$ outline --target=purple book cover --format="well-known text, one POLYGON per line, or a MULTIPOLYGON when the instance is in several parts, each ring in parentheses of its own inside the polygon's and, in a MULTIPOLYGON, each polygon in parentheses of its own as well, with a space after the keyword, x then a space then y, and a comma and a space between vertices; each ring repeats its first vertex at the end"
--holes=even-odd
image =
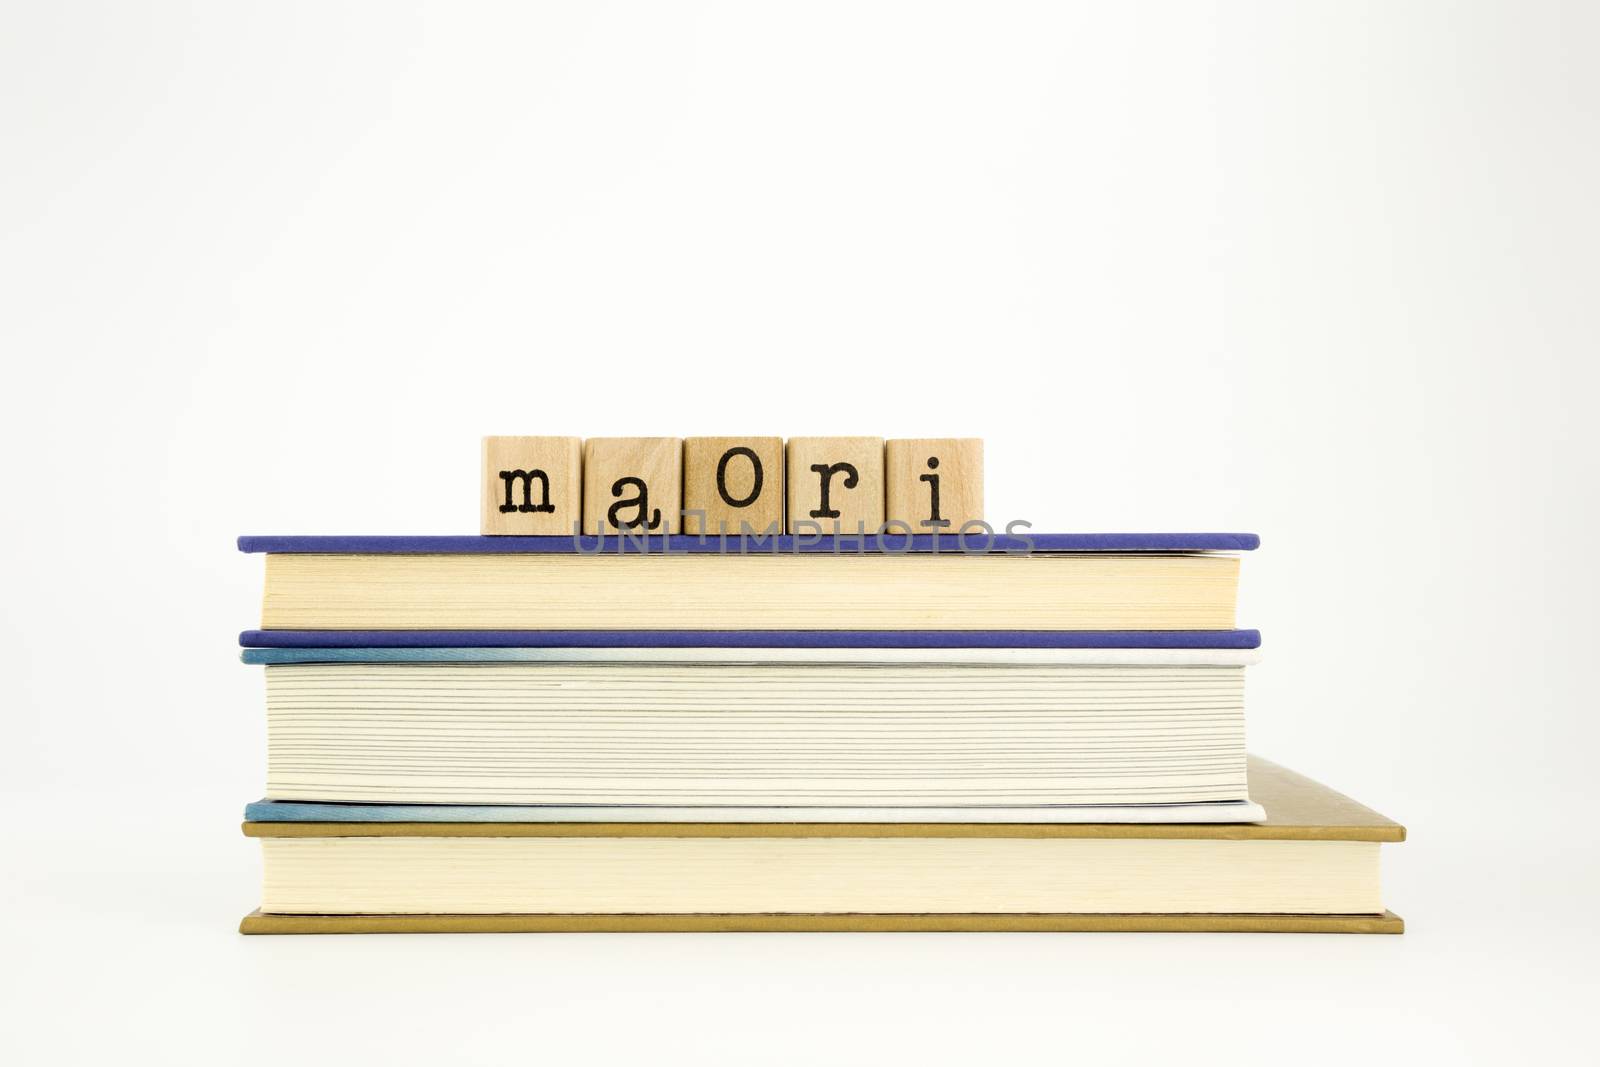
POLYGON ((240 633, 239 645, 249 648, 893 648, 1100 649, 1256 649, 1262 641, 1258 630, 1180 631, 1018 631, 996 630, 940 631, 914 630, 435 630, 251 630, 240 633))
POLYGON ((919 553, 977 551, 1010 552, 1095 553, 1249 551, 1259 547, 1259 536, 1247 533, 1125 533, 1069 534, 1065 533, 909 535, 890 533, 863 536, 777 535, 766 537, 676 535, 622 536, 517 536, 421 535, 241 536, 237 547, 245 553, 410 554, 564 553, 595 555, 644 552, 661 554, 852 553, 919 553))

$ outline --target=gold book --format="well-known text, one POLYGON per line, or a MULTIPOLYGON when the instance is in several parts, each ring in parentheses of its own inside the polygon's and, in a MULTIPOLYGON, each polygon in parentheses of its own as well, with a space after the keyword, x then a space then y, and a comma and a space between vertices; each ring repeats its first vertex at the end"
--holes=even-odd
POLYGON ((1380 844, 1404 840, 1403 827, 1331 789, 1264 760, 1251 758, 1249 788, 1268 816, 1255 824, 609 823, 245 823, 244 832, 262 840, 266 868, 262 908, 241 923, 243 933, 813 930, 1068 930, 1400 933, 1404 925, 1380 901, 1378 854, 1380 844))

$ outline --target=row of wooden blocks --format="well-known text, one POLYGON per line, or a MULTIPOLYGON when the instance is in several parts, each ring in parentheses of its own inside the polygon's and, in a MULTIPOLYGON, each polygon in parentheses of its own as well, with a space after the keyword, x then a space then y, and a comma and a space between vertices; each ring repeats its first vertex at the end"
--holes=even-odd
POLYGON ((756 437, 604 438, 493 436, 483 438, 481 533, 488 535, 573 535, 580 520, 583 533, 688 533, 692 534, 795 533, 960 532, 965 523, 982 521, 983 459, 981 439, 888 439, 873 437, 756 437))

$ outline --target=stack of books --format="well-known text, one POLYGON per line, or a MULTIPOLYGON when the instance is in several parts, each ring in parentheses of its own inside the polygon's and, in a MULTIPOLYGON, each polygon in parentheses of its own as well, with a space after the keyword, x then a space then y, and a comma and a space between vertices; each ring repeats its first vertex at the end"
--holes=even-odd
POLYGON ((1312 781, 1245 753, 1244 672, 1257 657, 1258 633, 1233 628, 1241 555, 1258 544, 1251 534, 1031 535, 1026 546, 999 535, 974 552, 954 536, 769 538, 748 554, 739 540, 694 537, 242 537, 241 550, 267 554, 262 628, 242 635, 245 662, 265 665, 269 750, 266 799, 248 806, 244 833, 261 841, 265 870, 262 905, 241 924, 245 933, 597 930, 1164 930, 1400 932, 1379 891, 1379 844, 1404 839, 1399 825, 1312 781))

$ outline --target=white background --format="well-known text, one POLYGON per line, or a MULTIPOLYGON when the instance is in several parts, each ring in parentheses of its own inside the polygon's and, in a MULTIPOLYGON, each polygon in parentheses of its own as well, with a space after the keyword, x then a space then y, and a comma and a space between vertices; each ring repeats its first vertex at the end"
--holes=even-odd
POLYGON ((0 353, 4 363, 4 937, 8 1062, 903 1062, 1024 1060, 1324 1063, 1493 1060, 1588 1040, 1595 993, 1594 691, 1600 143, 1600 16, 1587 4, 532 5, 38 3, 7 3, 0 21, 0 353), (265 773, 260 675, 236 663, 235 633, 256 623, 261 563, 232 550, 238 533, 475 533, 480 434, 784 434, 978 435, 987 439, 988 514, 1050 530, 1253 529, 1265 542, 1245 563, 1241 624, 1265 630, 1267 661, 1251 673, 1251 745, 1406 822, 1412 840, 1386 849, 1386 896, 1410 924, 1404 938, 1121 935, 825 935, 239 938, 234 924, 255 903, 258 856, 236 825, 265 773))

